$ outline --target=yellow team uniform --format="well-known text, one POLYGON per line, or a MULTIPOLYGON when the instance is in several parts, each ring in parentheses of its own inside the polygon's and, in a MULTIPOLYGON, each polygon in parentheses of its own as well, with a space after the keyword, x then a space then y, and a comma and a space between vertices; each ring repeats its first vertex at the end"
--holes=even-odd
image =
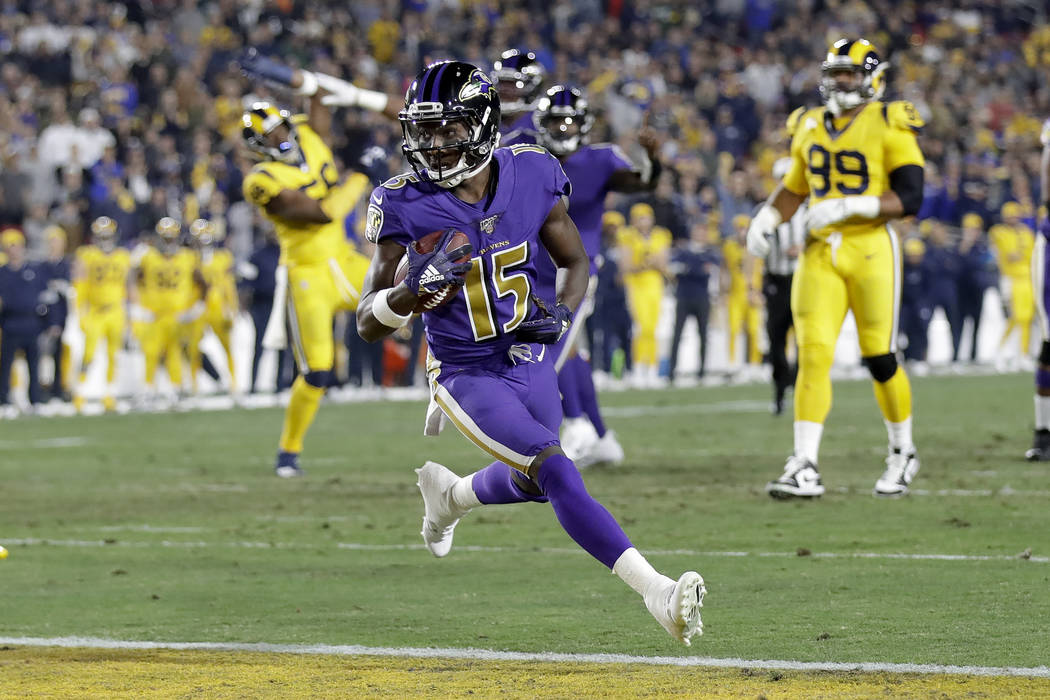
POLYGON ((759 291, 762 287, 762 265, 761 261, 751 259, 746 253, 746 247, 732 237, 722 244, 722 253, 729 275, 729 283, 727 295, 728 355, 731 363, 736 363, 736 345, 739 335, 742 330, 746 333, 747 343, 747 363, 756 365, 761 363, 762 306, 754 304, 752 290, 759 291))
POLYGON ((1035 235, 1029 227, 1021 223, 1014 225, 999 223, 989 229, 989 240, 997 259, 1001 277, 1000 286, 1004 302, 1008 305, 1009 313, 1008 322, 1000 343, 1001 348, 1016 328, 1020 331, 1022 356, 1028 353, 1030 338, 1030 330, 1035 311, 1035 304, 1031 273, 1031 263, 1035 241, 1035 235))
MULTIPOLYGON (((898 236, 885 219, 856 219, 809 232, 809 238, 794 277, 791 299, 800 363, 795 405, 795 419, 823 423, 831 404, 830 370, 837 338, 847 312, 851 309, 856 319, 861 353, 864 358, 887 355, 896 351, 902 264, 898 236)), ((782 183, 786 189, 798 195, 808 195, 810 208, 822 200, 857 195, 878 196, 889 190, 889 174, 899 167, 910 165, 924 166, 924 158, 917 144, 916 132, 924 123, 910 102, 871 102, 863 105, 855 115, 834 119, 825 106, 802 113, 791 143, 792 164, 782 183)), ((875 383, 877 399, 886 419, 894 424, 911 417, 910 387, 905 374, 899 369, 889 381, 875 383)))
MULTIPOLYGON (((288 268, 288 311, 291 324, 293 349, 302 372, 331 370, 334 360, 332 322, 336 311, 356 309, 369 261, 347 242, 341 216, 335 215, 329 224, 313 224, 287 221, 267 215, 274 224, 281 249, 281 263, 288 268)), ((273 161, 257 164, 243 181, 244 196, 265 211, 265 205, 284 189, 299 190, 319 201, 334 195, 345 202, 344 216, 369 186, 368 178, 356 172, 337 190, 338 175, 329 149, 308 125, 300 123, 297 127, 300 145, 306 160, 306 168, 273 161)))
MULTIPOLYGON (((234 318, 239 307, 233 268, 235 259, 229 250, 221 248, 213 250, 206 250, 201 253, 199 259, 199 267, 208 289, 205 299, 205 310, 201 317, 190 323, 188 351, 191 379, 196 390, 196 378, 202 364, 202 356, 199 346, 205 332, 209 327, 215 333, 222 345, 225 352, 232 383, 235 379, 234 361, 231 348, 230 337, 234 318)), ((235 388, 231 383, 231 389, 235 388)))
POLYGON ((156 372, 160 359, 164 357, 169 376, 176 389, 182 386, 182 348, 187 339, 188 331, 180 321, 179 316, 190 308, 199 298, 199 291, 194 280, 194 273, 198 268, 197 256, 192 250, 182 248, 168 257, 152 246, 143 256, 139 265, 139 278, 137 282, 140 305, 152 314, 152 321, 135 324, 135 330, 144 354, 147 386, 153 387, 156 372))
POLYGON ((318 407, 324 388, 308 383, 303 376, 330 372, 334 364, 333 320, 338 311, 355 311, 370 261, 347 241, 344 229, 344 219, 371 186, 368 177, 354 172, 340 185, 330 149, 301 116, 293 117, 305 162, 302 167, 277 161, 265 161, 254 166, 243 182, 244 197, 257 206, 273 222, 281 250, 281 264, 287 268, 287 310, 292 346, 301 375, 294 384, 279 448, 284 452, 299 453, 302 448, 302 441, 318 407), (325 200, 325 210, 332 220, 328 223, 316 224, 288 221, 267 212, 266 205, 283 190, 299 190, 318 201, 325 200))
POLYGON ((85 345, 82 362, 81 381, 87 367, 91 364, 99 339, 105 339, 107 348, 107 383, 113 383, 116 371, 116 355, 123 343, 126 326, 126 300, 128 279, 131 263, 129 251, 119 248, 106 252, 94 245, 84 245, 75 252, 75 259, 80 275, 74 284, 77 298, 80 325, 83 332, 85 345))
POLYGON ((639 365, 654 366, 658 363, 658 348, 656 334, 665 284, 665 279, 662 271, 652 266, 652 260, 669 252, 672 240, 670 230, 656 225, 646 237, 633 226, 626 226, 619 231, 620 244, 627 252, 627 270, 635 270, 624 274, 624 282, 631 314, 637 330, 634 337, 632 354, 634 362, 639 365))

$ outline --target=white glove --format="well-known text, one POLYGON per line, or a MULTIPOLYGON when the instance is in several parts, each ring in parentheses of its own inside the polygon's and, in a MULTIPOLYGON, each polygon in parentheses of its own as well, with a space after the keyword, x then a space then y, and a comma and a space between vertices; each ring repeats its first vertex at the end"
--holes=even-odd
POLYGON ((178 316, 178 322, 184 324, 193 322, 202 316, 206 308, 204 301, 197 301, 189 308, 178 316))
POLYGON ((878 196, 848 196, 846 197, 825 200, 810 206, 806 215, 806 226, 808 230, 816 230, 837 224, 848 219, 855 217, 870 219, 878 217, 880 210, 880 202, 878 196))
POLYGON ((133 322, 144 323, 149 323, 154 321, 155 317, 151 311, 137 304, 130 305, 129 314, 130 318, 133 322))
POLYGON ((782 217, 778 210, 769 205, 763 205, 751 220, 746 237, 746 244, 748 252, 755 257, 763 258, 767 256, 771 248, 771 238, 782 221, 782 217))
POLYGON ((331 76, 319 73, 314 73, 318 86, 330 94, 322 96, 321 103, 326 106, 333 107, 352 107, 357 106, 378 112, 384 111, 388 101, 387 94, 361 88, 347 81, 331 76))

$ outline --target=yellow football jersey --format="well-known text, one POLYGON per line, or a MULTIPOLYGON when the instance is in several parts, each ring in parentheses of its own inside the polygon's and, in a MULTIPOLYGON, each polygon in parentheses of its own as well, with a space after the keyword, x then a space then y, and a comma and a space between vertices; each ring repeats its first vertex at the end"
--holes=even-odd
MULTIPOLYGON (((630 266, 635 267, 644 264, 646 260, 652 256, 669 250, 672 242, 672 237, 669 230, 660 226, 655 226, 647 237, 643 236, 634 226, 626 226, 619 231, 619 243, 628 250, 630 255, 630 266)), ((627 274, 624 280, 630 284, 637 284, 647 282, 663 282, 663 273, 653 269, 646 269, 627 274)))
POLYGON ((108 253, 93 245, 85 245, 76 250, 75 259, 82 272, 82 276, 76 283, 78 298, 81 303, 93 307, 104 307, 116 304, 123 304, 126 298, 128 276, 131 265, 130 254, 126 249, 118 248, 108 253))
POLYGON ((198 298, 198 292, 194 283, 194 272, 198 267, 197 255, 189 249, 181 248, 170 257, 151 247, 143 256, 139 266, 141 274, 138 284, 141 305, 157 314, 176 313, 188 309, 198 298))
POLYGON ((210 308, 221 309, 234 308, 237 304, 236 287, 233 272, 234 260, 231 251, 224 249, 219 249, 202 254, 200 266, 203 278, 208 286, 207 303, 210 308))
POLYGON ((1030 263, 1035 241, 1034 234, 1028 226, 1021 224, 1014 226, 1004 223, 993 225, 989 231, 989 240, 996 255, 1001 275, 1023 279, 1027 279, 1030 274, 1030 263))
POLYGON ((746 293, 748 286, 745 271, 745 263, 747 259, 744 246, 735 239, 729 237, 722 245, 722 255, 729 277, 729 284, 728 295, 742 295, 746 293))
POLYGON ((314 130, 305 123, 305 117, 300 115, 292 119, 296 124, 299 144, 306 162, 301 166, 272 161, 256 164, 243 181, 243 190, 245 198, 259 207, 274 224, 280 245, 282 264, 307 264, 324 261, 337 255, 345 238, 344 219, 369 186, 368 177, 358 173, 350 176, 342 186, 337 187, 339 176, 330 150, 314 130), (265 207, 273 198, 285 189, 302 191, 317 201, 329 199, 326 210, 333 220, 325 225, 289 221, 267 214, 265 207))
MULTIPOLYGON (((912 165, 924 166, 924 159, 915 135, 924 122, 910 101, 872 102, 865 105, 854 116, 835 119, 825 107, 811 109, 799 116, 791 146, 792 164, 783 181, 785 188, 798 195, 809 195, 812 204, 827 199, 858 195, 878 196, 889 190, 889 174, 901 166, 912 165)), ((858 220, 847 221, 822 230, 810 231, 810 235, 822 238, 835 231, 845 234, 870 231, 885 220, 858 220)))

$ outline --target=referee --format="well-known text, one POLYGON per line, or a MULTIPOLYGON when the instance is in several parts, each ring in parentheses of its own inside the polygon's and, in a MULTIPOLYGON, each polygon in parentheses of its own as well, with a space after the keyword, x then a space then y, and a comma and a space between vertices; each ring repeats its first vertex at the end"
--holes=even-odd
MULTIPOLYGON (((785 394, 788 388, 794 385, 798 366, 789 364, 786 349, 788 331, 793 327, 793 320, 790 303, 792 280, 805 240, 804 216, 806 207, 804 202, 793 217, 779 226, 771 241, 771 249, 765 260, 763 286, 767 314, 766 327, 769 344, 769 358, 774 386, 774 399, 771 410, 774 415, 783 414, 785 394)), ((790 158, 782 158, 773 165, 773 177, 778 180, 783 177, 791 163, 790 158)))

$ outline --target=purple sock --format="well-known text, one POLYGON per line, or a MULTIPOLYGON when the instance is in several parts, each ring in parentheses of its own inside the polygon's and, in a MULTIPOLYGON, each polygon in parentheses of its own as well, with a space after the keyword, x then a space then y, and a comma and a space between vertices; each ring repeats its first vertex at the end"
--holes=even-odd
POLYGON ((545 497, 528 493, 516 484, 514 478, 514 471, 509 465, 497 461, 476 472, 472 478, 471 485, 478 499, 484 504, 505 504, 531 501, 540 502, 547 502, 545 497))
POLYGON ((577 375, 573 367, 573 358, 566 361, 558 375, 558 384, 562 399, 563 418, 577 418, 583 416, 583 411, 579 397, 579 388, 577 384, 577 375))
POLYGON ((603 505, 590 496, 575 465, 564 454, 556 454, 547 458, 540 467, 537 481, 549 499, 560 523, 569 536, 587 552, 611 569, 621 554, 632 546, 619 524, 603 505))
POLYGON ((576 374, 577 391, 582 411, 586 414, 593 425, 599 437, 603 437, 607 431, 599 409, 593 379, 591 364, 581 357, 577 356, 571 360, 576 374))
POLYGON ((1036 368, 1035 377, 1035 384, 1038 389, 1050 389, 1050 372, 1041 366, 1036 368))

